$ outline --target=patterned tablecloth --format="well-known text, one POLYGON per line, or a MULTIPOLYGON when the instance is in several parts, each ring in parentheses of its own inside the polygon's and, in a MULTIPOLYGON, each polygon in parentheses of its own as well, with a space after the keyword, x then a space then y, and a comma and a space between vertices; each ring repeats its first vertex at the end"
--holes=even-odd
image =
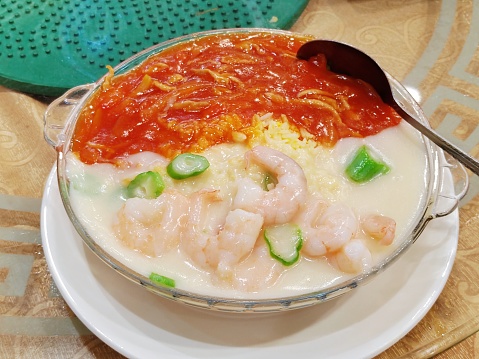
MULTIPOLYGON (((91 333, 72 312, 59 293, 49 273, 41 244, 40 227, 40 209, 44 184, 55 160, 55 153, 43 140, 42 116, 47 105, 44 101, 0 87, 0 358, 117 358, 121 356, 91 333)), ((373 56, 392 75, 402 81, 421 104, 433 127, 445 137, 474 156, 479 155, 479 0, 432 0, 344 1, 312 0, 291 30, 351 43, 373 56)), ((459 211, 460 227, 458 251, 453 269, 445 288, 427 315, 402 339, 377 357, 382 359, 403 357, 474 358, 479 351, 479 267, 479 251, 477 244, 479 225, 479 179, 471 175, 469 192, 461 202, 459 211)))

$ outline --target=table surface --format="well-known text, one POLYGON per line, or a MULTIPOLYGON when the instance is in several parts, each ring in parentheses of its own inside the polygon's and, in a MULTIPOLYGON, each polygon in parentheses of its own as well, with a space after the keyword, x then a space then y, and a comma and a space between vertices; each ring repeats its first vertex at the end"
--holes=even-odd
MULTIPOLYGON (((292 30, 341 41, 355 45, 375 58, 382 67, 403 83, 420 102, 433 127, 445 137, 477 158, 479 150, 479 17, 479 0, 431 0, 345 1, 311 0, 304 12, 293 26, 292 30)), ((45 181, 55 160, 55 152, 43 139, 43 114, 47 105, 44 100, 0 87, 0 357, 35 358, 117 358, 121 356, 88 331, 77 318, 61 297, 49 273, 41 245, 40 226, 41 197, 45 181)), ((479 227, 479 184, 477 176, 470 176, 470 191, 461 202, 459 210, 460 228, 458 249, 454 267, 445 288, 430 311, 405 337, 377 357, 382 359, 402 357, 474 358, 479 350, 479 264, 479 250, 475 244, 479 227)))

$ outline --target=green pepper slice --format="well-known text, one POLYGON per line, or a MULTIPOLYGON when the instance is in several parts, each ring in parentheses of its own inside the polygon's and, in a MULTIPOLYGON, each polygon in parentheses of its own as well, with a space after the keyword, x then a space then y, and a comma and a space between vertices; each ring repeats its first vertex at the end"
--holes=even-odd
POLYGON ((129 198, 136 197, 149 199, 153 199, 158 197, 164 191, 165 185, 161 176, 158 172, 148 171, 139 174, 131 181, 127 187, 127 194, 129 198))
POLYGON ((174 279, 152 272, 149 277, 150 280, 160 285, 174 288, 176 284, 174 279))
POLYGON ((359 148, 356 153, 354 157, 347 167, 345 172, 349 178, 353 181, 357 183, 363 183, 367 182, 376 177, 380 175, 388 173, 390 170, 389 166, 382 162, 380 162, 374 159, 369 152, 368 148, 364 145, 359 148))
POLYGON ((303 244, 303 237, 302 232, 298 225, 289 223, 277 225, 264 229, 264 237, 269 248, 270 254, 273 258, 279 261, 285 266, 289 266, 298 261, 300 250, 303 244))
POLYGON ((272 175, 268 173, 266 173, 261 183, 262 185, 263 190, 268 191, 270 190, 270 185, 271 185, 275 186, 277 183, 277 179, 272 175))
POLYGON ((183 153, 174 158, 167 166, 167 171, 168 175, 174 179, 185 179, 191 177, 196 176, 204 172, 210 165, 207 159, 203 156, 190 153, 183 153))

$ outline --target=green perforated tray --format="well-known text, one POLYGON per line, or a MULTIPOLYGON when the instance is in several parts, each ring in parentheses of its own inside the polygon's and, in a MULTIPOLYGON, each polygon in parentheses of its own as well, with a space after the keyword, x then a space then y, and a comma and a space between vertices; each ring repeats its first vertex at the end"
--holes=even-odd
POLYGON ((307 0, 234 0, 228 1, 214 0, 12 0, 0 0, 0 85, 24 92, 49 96, 58 96, 71 87, 95 81, 106 73, 105 65, 115 65, 142 50, 165 40, 195 32, 214 29, 248 27, 287 29, 294 23, 307 4, 307 0))

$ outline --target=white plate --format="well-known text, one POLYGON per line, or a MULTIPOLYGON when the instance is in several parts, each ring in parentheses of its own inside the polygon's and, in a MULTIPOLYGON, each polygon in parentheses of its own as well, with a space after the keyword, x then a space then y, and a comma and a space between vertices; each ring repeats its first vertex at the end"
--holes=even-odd
POLYGON ((367 358, 378 354, 399 340, 419 322, 431 307, 444 287, 452 267, 457 247, 459 221, 457 211, 446 217, 432 221, 412 248, 385 272, 368 284, 331 301, 308 308, 277 314, 226 314, 193 308, 158 297, 124 278, 97 258, 82 241, 71 224, 62 205, 54 169, 48 178, 42 203, 41 224, 44 251, 50 271, 63 297, 82 322, 105 343, 124 355, 137 358, 262 358, 367 358))

